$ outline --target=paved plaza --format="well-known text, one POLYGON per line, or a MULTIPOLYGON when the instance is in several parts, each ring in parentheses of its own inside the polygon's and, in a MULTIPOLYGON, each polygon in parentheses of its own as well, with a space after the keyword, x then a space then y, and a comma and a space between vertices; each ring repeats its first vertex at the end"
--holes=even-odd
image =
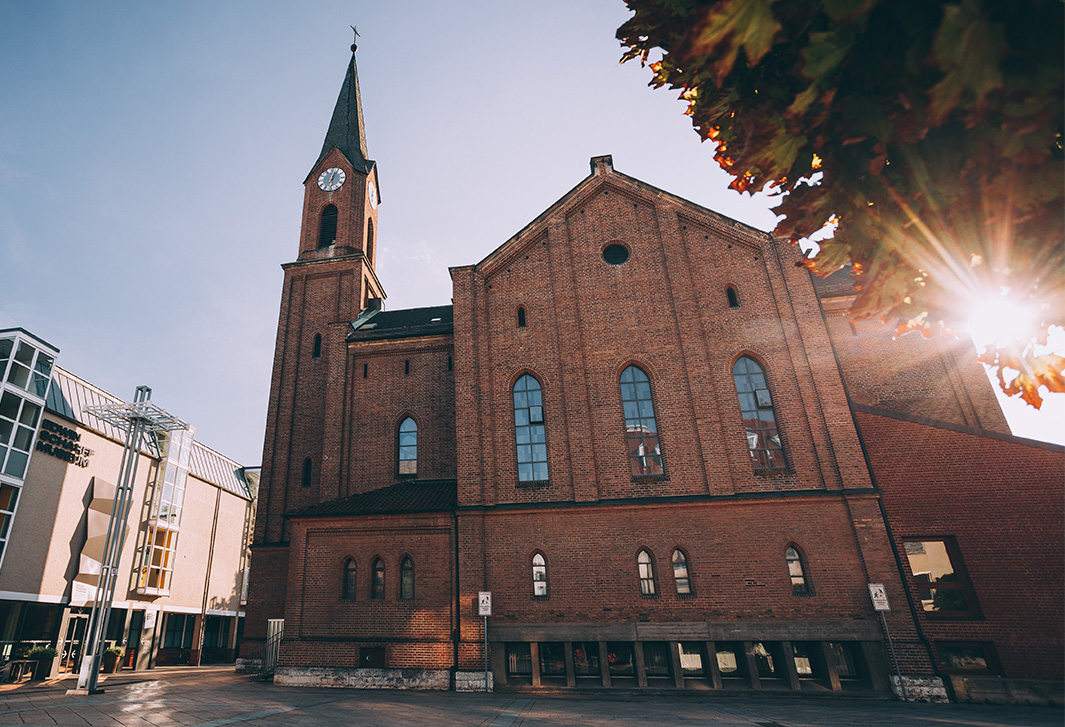
POLYGON ((567 694, 463 694, 447 692, 402 692, 280 687, 233 673, 231 667, 205 667, 122 674, 103 679, 104 693, 91 696, 67 696, 65 690, 75 685, 72 679, 0 687, 0 725, 130 725, 140 727, 223 727, 229 725, 273 727, 330 726, 403 727, 466 726, 489 727, 577 726, 646 727, 653 725, 710 725, 714 727, 931 727, 1061 727, 1065 713, 1057 708, 943 704, 903 704, 888 701, 804 698, 746 698, 703 695, 567 694))

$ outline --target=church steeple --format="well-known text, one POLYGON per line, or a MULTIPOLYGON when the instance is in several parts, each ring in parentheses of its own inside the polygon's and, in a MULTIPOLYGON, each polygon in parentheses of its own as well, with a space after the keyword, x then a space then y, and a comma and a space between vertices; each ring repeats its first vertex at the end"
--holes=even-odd
POLYGON ((356 45, 352 44, 351 55, 320 154, 304 182, 306 188, 303 221, 298 261, 356 259, 363 270, 362 300, 384 296, 374 271, 376 252, 376 233, 379 196, 378 170, 375 162, 367 158, 364 122, 355 56, 356 45))
POLYGON ((338 97, 319 158, 315 163, 315 168, 334 146, 349 160, 353 168, 367 174, 374 163, 367 159, 367 153, 363 115, 355 54, 357 46, 353 43, 351 60, 347 68, 347 73, 338 97))

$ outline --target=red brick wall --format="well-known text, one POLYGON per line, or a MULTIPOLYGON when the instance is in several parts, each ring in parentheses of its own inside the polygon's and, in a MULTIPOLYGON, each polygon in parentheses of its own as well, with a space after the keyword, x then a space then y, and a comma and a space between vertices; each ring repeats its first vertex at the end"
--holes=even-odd
POLYGON ((288 583, 289 597, 285 614, 285 639, 279 663, 288 666, 357 666, 359 646, 385 646, 387 668, 446 669, 453 664, 451 633, 453 627, 454 531, 451 513, 437 515, 369 516, 358 518, 311 518, 294 520, 288 583), (412 558, 415 569, 415 591, 413 601, 399 600, 399 567, 404 556, 412 558), (354 559, 357 569, 356 600, 341 599, 342 569, 349 558, 354 559), (370 575, 374 560, 380 557, 385 565, 385 597, 379 600, 370 599, 370 575))
POLYGON ((844 309, 851 297, 824 299, 828 324, 851 397, 856 403, 884 408, 901 413, 1009 434, 1010 430, 983 368, 976 360, 976 349, 964 333, 957 339, 938 336, 926 338, 914 331, 893 341, 893 327, 876 320, 868 319, 851 322, 851 316, 844 309))
POLYGON ((591 178, 477 266, 453 269, 457 380, 456 405, 461 503, 590 500, 643 496, 866 487, 869 481, 818 304, 806 272, 796 267, 798 251, 767 236, 687 204, 621 175, 609 174, 591 178), (758 358, 766 369, 791 470, 769 477, 755 475, 747 449, 731 368, 736 358, 746 352, 758 358), (633 481, 628 462, 618 377, 628 363, 637 363, 650 376, 669 482, 633 481), (535 375, 543 387, 551 485, 531 490, 517 483, 511 390, 514 381, 526 371, 535 375), (607 265, 600 255, 603 248, 614 241, 627 245, 632 256, 621 266, 607 265), (730 284, 738 288, 742 307, 730 309, 724 290, 730 284), (517 327, 517 306, 526 308, 528 327, 517 327))
POLYGON ((408 415, 418 424, 417 479, 453 479, 456 475, 455 453, 454 374, 448 364, 453 355, 451 336, 432 336, 387 341, 353 343, 350 348, 347 377, 349 394, 345 397, 344 419, 333 426, 345 429, 343 488, 340 495, 371 490, 392 484, 400 479, 397 475, 397 439, 399 422, 408 415))
MULTIPOLYGON (((955 537, 977 599, 982 619, 934 620, 921 614, 922 629, 931 640, 994 642, 1006 677, 1062 680, 1063 676, 1063 587, 1065 579, 1065 511, 1065 449, 1010 437, 995 438, 859 411, 857 415, 903 565, 907 564, 902 542, 905 538, 955 537)), ((916 589, 911 591, 920 608, 916 589)))

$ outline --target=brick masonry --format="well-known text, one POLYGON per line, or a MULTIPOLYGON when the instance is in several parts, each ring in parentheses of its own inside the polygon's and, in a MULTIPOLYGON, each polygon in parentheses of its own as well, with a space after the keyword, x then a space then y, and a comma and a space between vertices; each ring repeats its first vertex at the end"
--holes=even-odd
MULTIPOLYGON (((944 633, 1017 644, 1000 650, 1005 670, 1025 675, 1024 654, 1060 675, 1060 619, 1061 501, 1047 506, 1061 454, 1013 442, 985 378, 949 345, 895 354, 872 329, 854 334, 834 299, 822 304, 795 247, 615 171, 610 157, 593 158, 591 175, 480 263, 452 268, 454 332, 350 339, 351 322, 382 289, 373 272, 369 225, 377 215, 364 201, 367 176, 346 166, 350 182, 328 198, 313 182, 319 169, 347 164, 336 149, 309 176, 299 259, 285 267, 243 656, 259 657, 267 618, 286 619, 278 674, 289 682, 372 686, 433 683, 445 672, 451 688, 470 688, 483 664, 483 623, 474 610, 478 591, 492 590, 496 607, 488 628, 495 682, 505 684, 504 641, 648 640, 860 642, 864 653, 883 660, 881 621, 870 605, 866 583, 884 583, 894 607, 887 617, 903 674, 939 689, 929 642, 944 633), (939 529, 958 537, 971 572, 987 560, 989 578, 975 583, 987 621, 966 627, 931 624, 913 608, 898 549, 901 536, 939 529), (418 423, 418 480, 457 480, 458 508, 452 512, 404 512, 312 517, 299 514, 311 506, 408 481, 397 472, 397 426, 408 415, 418 423), (783 470, 756 473, 749 453, 731 368, 745 354, 764 368, 788 465, 783 470), (633 363, 649 375, 665 467, 661 477, 632 476, 618 376, 633 363), (542 385, 549 474, 547 482, 518 482, 512 387, 526 373, 542 385), (1058 618, 1045 645, 1009 608, 1011 565, 1042 619, 1058 618), (330 200, 340 208, 340 235, 329 250, 314 246, 320 210, 330 200), (852 410, 851 400, 954 423, 951 429, 852 410), (800 551, 811 593, 795 595, 783 553, 790 546, 800 551), (687 555, 693 593, 678 595, 670 561, 675 548, 687 555), (657 593, 641 595, 636 559, 642 549, 652 555, 657 593), (416 563, 416 596, 400 600, 397 569, 405 556, 416 563), (963 542, 1003 512, 1014 512, 983 548, 963 542), (539 552, 548 564, 548 595, 533 595, 531 558, 539 552), (387 569, 385 598, 370 599, 369 572, 379 557, 387 569), (342 571, 349 558, 357 565, 356 598, 341 596, 342 571), (964 484, 994 471, 994 492, 972 498, 964 484), (385 669, 359 669, 365 651, 384 649, 385 669), (1032 474, 1013 484, 1011 502, 1001 503, 1005 471, 1032 474), (624 264, 609 264, 601 253, 612 243, 628 250, 624 264), (999 439, 954 431, 960 427, 997 430, 999 439), (1039 578, 1050 578, 1054 587, 1036 593, 1039 578), (726 289, 737 292, 740 306, 730 306, 726 289), (313 354, 315 335, 323 337, 320 357, 313 354)), ((872 664, 878 684, 887 689, 886 664, 872 664)))

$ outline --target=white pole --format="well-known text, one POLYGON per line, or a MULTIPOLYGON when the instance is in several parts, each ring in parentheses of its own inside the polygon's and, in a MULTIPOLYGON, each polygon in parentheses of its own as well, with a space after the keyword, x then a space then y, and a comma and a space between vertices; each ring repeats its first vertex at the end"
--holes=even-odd
POLYGON ((487 628, 487 614, 484 617, 484 668, 485 678, 484 676, 485 691, 489 693, 488 670, 488 651, 487 628))

